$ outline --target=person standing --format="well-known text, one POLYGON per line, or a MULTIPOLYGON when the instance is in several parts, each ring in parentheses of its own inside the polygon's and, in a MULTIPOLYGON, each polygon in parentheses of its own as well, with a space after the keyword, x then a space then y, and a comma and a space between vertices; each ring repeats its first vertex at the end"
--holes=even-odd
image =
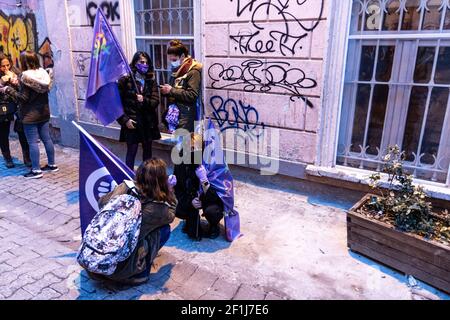
POLYGON ((56 172, 60 170, 55 163, 55 152, 53 143, 50 136, 50 129, 49 124, 50 118, 49 97, 49 93, 52 83, 51 70, 45 70, 41 67, 39 59, 36 53, 32 51, 26 51, 21 54, 20 59, 21 66, 23 70, 20 81, 20 87, 18 90, 10 86, 5 86, 1 91, 14 99, 19 105, 19 118, 23 124, 24 132, 30 147, 30 153, 32 165, 31 171, 24 176, 28 179, 38 179, 43 177, 43 172, 56 172), (48 160, 48 164, 41 169, 40 162, 39 139, 43 142, 46 152, 48 160))
POLYGON ((203 68, 202 64, 191 57, 188 49, 180 40, 172 40, 169 45, 167 52, 168 56, 168 60, 171 64, 172 74, 169 83, 161 86, 161 93, 168 98, 168 104, 177 106, 179 110, 177 129, 184 129, 190 132, 194 132, 194 125, 197 115, 197 107, 198 99, 201 101, 202 70, 203 68))
MULTIPOLYGON (((0 94, 0 148, 6 163, 6 168, 14 168, 15 166, 10 150, 9 138, 11 123, 14 119, 17 109, 17 105, 9 95, 5 94, 0 94)), ((13 72, 11 59, 2 53, 0 53, 0 87, 11 86, 17 89, 19 84, 17 73, 13 72)), ((22 150, 23 158, 25 165, 31 166, 31 162, 29 152, 29 147, 23 131, 17 131, 22 150)), ((17 121, 16 119, 15 128, 16 128, 17 121)))
POLYGON ((143 150, 143 162, 152 158, 152 148, 153 140, 158 140, 162 138, 158 126, 158 122, 157 109, 159 105, 159 97, 158 86, 156 81, 152 62, 149 56, 146 52, 137 52, 134 56, 130 65, 133 75, 128 75, 119 80, 119 89, 124 109, 124 115, 117 120, 121 127, 120 142, 126 142, 127 146, 126 165, 134 171, 135 160, 139 145, 142 144, 143 150))

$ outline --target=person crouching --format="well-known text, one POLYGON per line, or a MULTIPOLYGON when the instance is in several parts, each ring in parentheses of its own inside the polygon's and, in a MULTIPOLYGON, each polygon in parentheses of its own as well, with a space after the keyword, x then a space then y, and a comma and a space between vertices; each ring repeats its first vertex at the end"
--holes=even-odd
MULTIPOLYGON (((142 219, 139 238, 136 247, 130 256, 124 261, 119 263, 114 273, 110 276, 102 276, 90 274, 91 277, 98 280, 104 280, 106 279, 122 283, 134 285, 138 285, 146 282, 149 278, 151 266, 159 251, 163 247, 170 237, 170 224, 175 218, 175 209, 177 202, 168 181, 167 170, 167 165, 163 160, 153 158, 141 164, 136 173, 135 184, 136 188, 139 193, 142 206, 142 219)), ((110 200, 116 196, 124 194, 128 194, 130 190, 126 183, 121 183, 115 190, 100 198, 99 203, 99 207, 106 205, 110 200)))
MULTIPOLYGON (((191 148, 190 163, 182 163, 174 166, 174 174, 176 177, 177 183, 174 188, 178 203, 176 211, 176 216, 180 219, 186 220, 183 228, 183 232, 193 239, 199 241, 204 237, 215 239, 220 235, 220 229, 219 224, 223 217, 224 205, 213 186, 209 182, 207 176, 207 172, 203 165, 194 162, 198 159, 202 159, 203 142, 201 136, 191 132, 191 148), (204 210, 202 216, 204 216, 208 222, 208 227, 205 231, 201 226, 200 209, 204 210)), ((183 149, 179 154, 182 158, 183 149)))

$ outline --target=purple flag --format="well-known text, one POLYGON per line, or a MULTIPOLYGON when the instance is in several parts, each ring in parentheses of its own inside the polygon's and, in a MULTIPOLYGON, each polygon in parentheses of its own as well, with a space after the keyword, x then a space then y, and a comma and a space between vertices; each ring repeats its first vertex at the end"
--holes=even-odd
POLYGON ((113 190, 119 184, 126 180, 133 180, 135 176, 134 172, 127 167, 120 159, 98 142, 80 126, 73 122, 80 132, 80 176, 79 180, 80 202, 80 215, 81 231, 83 236, 88 225, 99 210, 98 203, 99 198, 113 190))
POLYGON ((86 108, 93 111, 96 115, 98 120, 105 126, 113 122, 123 114, 123 108, 118 88, 117 81, 126 74, 131 74, 130 68, 123 53, 122 49, 101 9, 98 9, 95 21, 94 30, 94 36, 92 48, 92 53, 88 83, 86 97, 86 108))
POLYGON ((210 183, 214 188, 218 195, 224 203, 225 215, 225 227, 227 240, 231 242, 237 239, 242 235, 240 231, 240 222, 239 213, 234 208, 234 184, 232 175, 226 162, 221 144, 220 137, 211 119, 210 118, 204 132, 205 150, 205 154, 203 158, 203 163, 208 173, 208 179, 210 183))

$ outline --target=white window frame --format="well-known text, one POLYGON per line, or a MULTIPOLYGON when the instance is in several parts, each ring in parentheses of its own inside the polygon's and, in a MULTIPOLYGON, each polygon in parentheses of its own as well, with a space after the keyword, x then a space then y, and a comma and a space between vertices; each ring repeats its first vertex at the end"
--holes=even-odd
MULTIPOLYGON (((350 29, 352 13, 352 0, 329 0, 328 34, 328 49, 324 65, 324 83, 322 97, 322 106, 319 130, 319 140, 317 148, 317 156, 315 164, 306 167, 306 173, 315 176, 326 177, 359 183, 366 184, 371 171, 337 165, 337 153, 343 98, 348 49, 350 40, 369 39, 378 40, 380 35, 350 35, 350 29)), ((450 200, 450 170, 445 184, 416 179, 417 183, 423 184, 433 197, 450 200)), ((449 39, 450 33, 438 35, 430 33, 419 33, 422 40, 449 39)), ((417 39, 418 33, 410 33, 398 35, 390 35, 385 39, 417 39)))
MULTIPOLYGON (((135 26, 136 26, 134 0, 120 0, 120 9, 122 20, 121 18, 122 35, 124 46, 128 59, 131 59, 137 48, 137 40, 154 40, 154 39, 171 41, 174 38, 170 36, 137 36, 135 26)), ((194 40, 194 46, 197 57, 196 58, 203 61, 203 43, 202 39, 203 29, 203 22, 204 20, 202 16, 205 10, 202 10, 203 4, 201 0, 193 0, 194 10, 194 36, 178 36, 175 38, 182 40, 194 40)))

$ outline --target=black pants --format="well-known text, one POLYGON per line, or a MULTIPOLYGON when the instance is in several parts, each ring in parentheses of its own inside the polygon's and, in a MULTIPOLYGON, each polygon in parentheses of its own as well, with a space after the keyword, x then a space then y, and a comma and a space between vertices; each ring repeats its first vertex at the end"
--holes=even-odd
MULTIPOLYGON (((134 144, 128 143, 127 146, 126 164, 130 169, 134 170, 135 159, 138 151, 139 143, 134 144)), ((152 158, 152 140, 148 140, 148 141, 142 143, 143 151, 143 162, 152 158)))
MULTIPOLYGON (((1 151, 5 160, 12 160, 10 149, 10 145, 9 140, 11 121, 2 121, 0 124, 0 145, 1 151)), ((29 144, 28 143, 25 135, 23 131, 19 131, 17 132, 22 150, 23 158, 24 162, 30 162, 29 144)))
POLYGON ((12 159, 10 151, 9 138, 10 131, 11 121, 4 121, 0 122, 0 146, 2 154, 4 158, 4 159, 8 161, 12 159))
POLYGON ((192 197, 188 195, 184 195, 178 198, 178 204, 176 210, 176 218, 182 219, 186 221, 186 232, 190 238, 199 239, 202 237, 202 230, 200 226, 200 221, 199 210, 192 206, 192 197))
MULTIPOLYGON (((186 199, 180 199, 178 205, 176 209, 176 216, 180 219, 186 220, 186 230, 188 235, 193 238, 200 238, 203 236, 201 227, 200 226, 200 221, 199 210, 193 207, 189 200, 191 197, 186 196, 186 199)), ((217 226, 223 218, 223 210, 224 212, 223 202, 217 197, 218 201, 205 201, 203 210, 203 215, 206 219, 210 226, 217 226)))
POLYGON ((210 226, 216 226, 219 224, 223 217, 223 204, 211 203, 213 204, 208 204, 204 207, 203 212, 204 215, 210 226))

